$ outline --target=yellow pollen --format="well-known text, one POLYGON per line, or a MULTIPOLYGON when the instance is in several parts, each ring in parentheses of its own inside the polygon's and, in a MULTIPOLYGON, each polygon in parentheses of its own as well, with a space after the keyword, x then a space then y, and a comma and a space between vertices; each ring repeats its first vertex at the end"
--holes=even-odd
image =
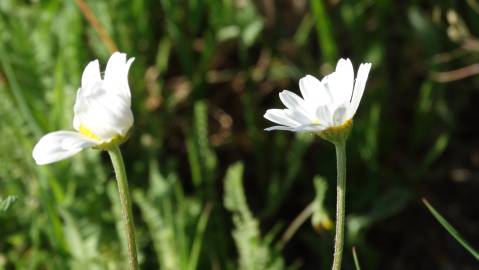
POLYGON ((99 143, 93 147, 94 149, 107 150, 113 146, 119 145, 120 144, 125 141, 127 136, 123 136, 119 134, 112 137, 107 140, 103 140, 97 135, 89 129, 83 125, 80 125, 79 129, 79 133, 86 136, 87 137, 95 140, 99 143))
POLYGON ((80 125, 79 132, 80 133, 92 139, 100 141, 100 138, 94 133, 89 129, 83 125, 80 125))
POLYGON ((339 125, 340 126, 334 126, 327 129, 328 131, 333 132, 340 132, 346 129, 350 128, 350 127, 352 124, 352 118, 339 125))

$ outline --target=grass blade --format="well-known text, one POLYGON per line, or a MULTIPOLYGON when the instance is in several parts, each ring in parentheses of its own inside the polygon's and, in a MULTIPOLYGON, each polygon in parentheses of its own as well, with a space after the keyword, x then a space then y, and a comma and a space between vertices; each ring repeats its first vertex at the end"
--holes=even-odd
POLYGON ((358 258, 356 251, 356 249, 353 245, 352 251, 355 267, 356 270, 361 270, 361 269, 358 258))
POLYGON ((3 200, 0 196, 0 212, 4 212, 15 202, 17 198, 14 196, 9 196, 4 199, 3 200))
POLYGON ((196 232, 191 249, 190 257, 188 261, 188 265, 187 269, 193 270, 197 269, 200 255, 204 236, 207 225, 212 208, 212 203, 207 203, 200 217, 196 228, 196 232))
POLYGON ((312 12, 316 25, 322 56, 326 62, 333 63, 335 62, 338 54, 336 43, 334 37, 330 19, 329 14, 322 0, 312 0, 311 3, 312 12))
POLYGON ((422 200, 425 205, 431 213, 442 226, 447 230, 449 234, 455 238, 465 249, 479 261, 479 253, 473 248, 470 245, 448 221, 432 207, 427 200, 423 198, 422 200))
POLYGON ((42 134, 42 130, 35 119, 34 114, 29 106, 27 101, 24 95, 24 91, 22 90, 18 81, 16 77, 15 72, 9 60, 9 56, 5 52, 3 46, 0 50, 1 67, 9 84, 11 93, 18 107, 18 111, 22 116, 29 126, 32 132, 38 137, 42 134))

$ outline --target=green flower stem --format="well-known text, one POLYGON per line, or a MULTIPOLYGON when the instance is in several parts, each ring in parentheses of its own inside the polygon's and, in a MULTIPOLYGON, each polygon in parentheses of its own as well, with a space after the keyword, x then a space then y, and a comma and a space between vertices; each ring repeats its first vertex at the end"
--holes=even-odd
POLYGON ((136 243, 134 229, 134 224, 132 212, 131 201, 128 186, 127 178, 124 164, 121 152, 118 146, 115 146, 108 149, 108 152, 112 161, 117 180, 123 219, 127 235, 128 254, 129 264, 129 270, 138 270, 138 265, 136 243))
POLYGON ((334 255, 332 269, 335 270, 341 270, 341 264, 343 251, 344 239, 345 208, 346 182, 346 143, 344 139, 344 141, 335 143, 337 162, 337 192, 336 223, 336 229, 334 249, 334 255))

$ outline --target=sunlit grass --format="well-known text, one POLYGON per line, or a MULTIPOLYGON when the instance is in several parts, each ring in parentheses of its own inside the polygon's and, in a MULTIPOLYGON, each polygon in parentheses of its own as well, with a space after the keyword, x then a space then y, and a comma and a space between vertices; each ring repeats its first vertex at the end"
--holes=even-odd
MULTIPOLYGON (((474 45, 477 14, 466 4, 456 11, 466 22, 452 27, 458 33, 467 26, 469 36, 451 36, 446 14, 452 8, 448 0, 429 3, 382 1, 212 1, 135 0, 127 1, 35 1, 1 0, 0 5, 0 198, 16 197, 15 203, 0 203, 0 269, 122 269, 126 257, 113 171, 100 151, 88 150, 70 160, 47 167, 36 167, 31 156, 33 146, 43 133, 72 127, 72 108, 83 67, 92 59, 98 58, 104 65, 112 49, 105 32, 118 49, 136 57, 130 76, 135 124, 127 142, 122 146, 134 202, 133 208, 136 222, 140 263, 143 269, 235 269, 257 260, 270 269, 330 268, 332 231, 324 229, 317 231, 306 221, 281 248, 278 242, 293 220, 316 196, 314 181, 319 174, 328 180, 329 189, 321 200, 321 220, 334 212, 334 164, 331 158, 333 149, 308 134, 295 135, 283 133, 267 134, 262 130, 269 125, 262 117, 265 108, 278 106, 277 93, 283 89, 296 90, 298 79, 308 73, 320 77, 330 72, 337 57, 349 57, 356 62, 366 60, 373 63, 369 84, 349 141, 347 240, 345 250, 357 245, 363 269, 388 267, 386 259, 402 255, 375 245, 373 240, 389 238, 384 233, 401 219, 401 233, 414 235, 417 224, 407 218, 423 193, 438 192, 433 185, 472 187, 474 182, 450 182, 448 170, 454 159, 444 159, 444 154, 457 154, 473 146, 456 142, 475 136, 474 129, 467 129, 475 120, 471 103, 479 83, 473 78, 443 84, 452 77, 448 72, 472 64, 479 59, 474 45), (103 30, 99 30, 78 6, 77 2, 85 2, 103 30), (242 241, 242 235, 248 235, 252 241, 242 241)), ((453 264, 467 263, 451 254, 447 259, 453 264)), ((353 258, 347 253, 344 266, 353 268, 353 258)), ((425 243, 419 247, 425 251, 433 244, 425 243)), ((467 68, 464 78, 475 75, 467 68)), ((437 225, 428 217, 428 228, 437 225)))

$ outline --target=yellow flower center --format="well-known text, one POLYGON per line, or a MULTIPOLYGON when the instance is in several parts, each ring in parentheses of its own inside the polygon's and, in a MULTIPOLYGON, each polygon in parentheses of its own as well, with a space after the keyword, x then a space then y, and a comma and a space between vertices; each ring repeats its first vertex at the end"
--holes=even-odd
POLYGON ((93 132, 89 129, 83 125, 80 125, 79 132, 87 137, 95 140, 101 142, 101 143, 93 147, 93 148, 105 150, 111 147, 112 146, 120 144, 124 141, 126 136, 117 135, 112 137, 109 141, 105 141, 103 140, 93 132))
POLYGON ((80 125, 79 132, 80 133, 92 139, 99 141, 101 140, 98 136, 89 129, 83 125, 80 125))
POLYGON ((347 129, 349 129, 352 124, 352 118, 339 125, 340 126, 334 126, 327 129, 330 132, 342 132, 347 129))

